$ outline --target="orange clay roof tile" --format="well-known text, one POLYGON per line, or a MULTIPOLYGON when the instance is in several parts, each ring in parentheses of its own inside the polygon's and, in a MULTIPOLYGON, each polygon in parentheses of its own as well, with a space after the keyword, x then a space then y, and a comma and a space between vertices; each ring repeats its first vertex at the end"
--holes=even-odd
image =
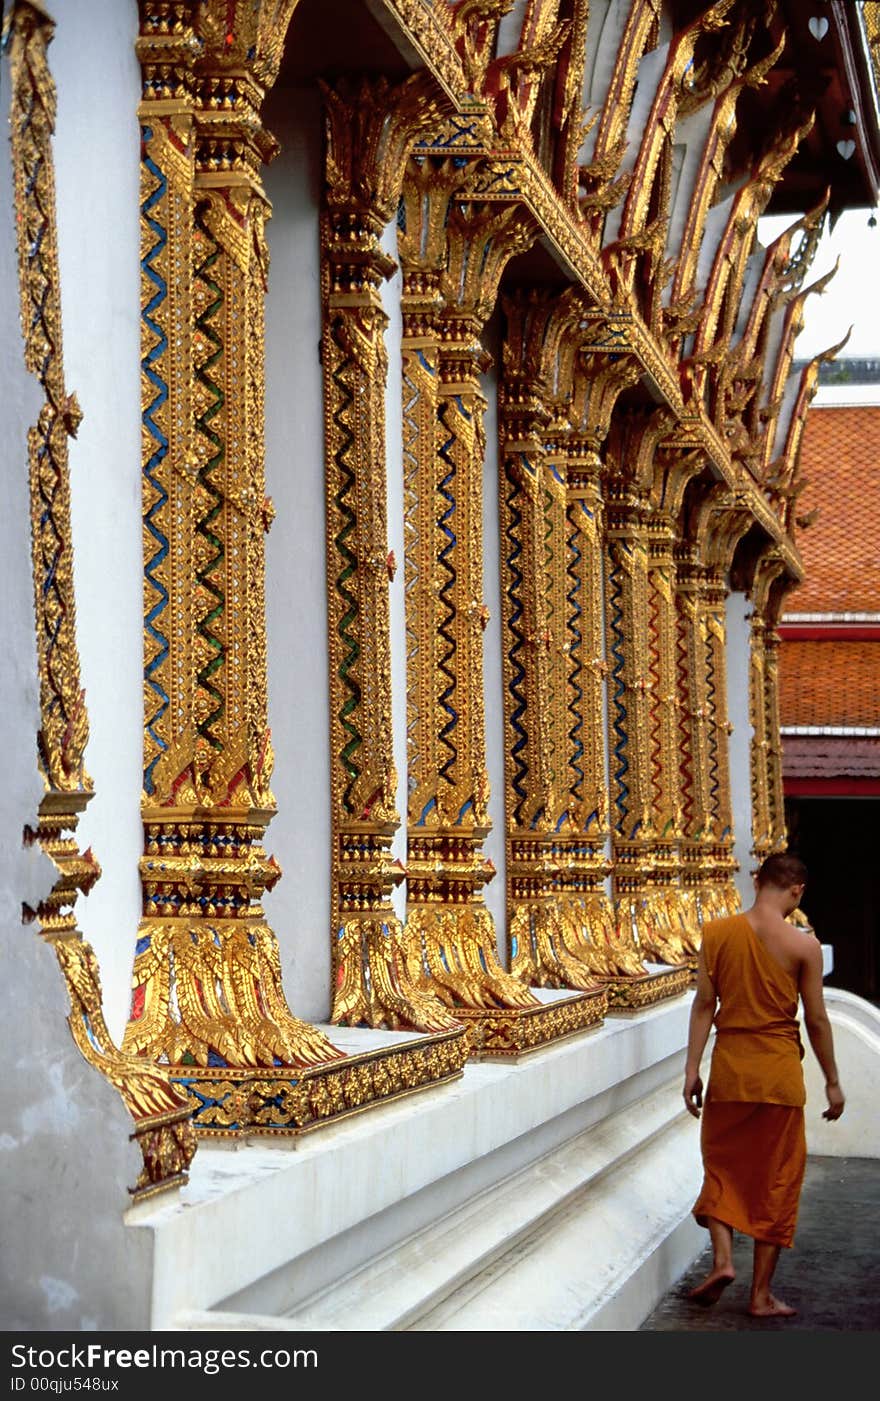
POLYGON ((814 641, 785 640, 779 649, 780 725, 880 726, 880 642, 814 641))
POLYGON ((798 515, 819 507, 819 516, 809 528, 798 533, 797 542, 805 565, 804 582, 787 597, 786 612, 880 612, 880 406, 859 407, 813 407, 807 415, 801 452, 801 477, 807 483, 798 502, 798 515))

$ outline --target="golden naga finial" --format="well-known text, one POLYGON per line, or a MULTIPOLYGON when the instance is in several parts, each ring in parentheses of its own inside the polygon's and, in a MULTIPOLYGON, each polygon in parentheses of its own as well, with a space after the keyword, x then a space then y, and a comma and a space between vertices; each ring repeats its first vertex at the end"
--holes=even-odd
POLYGON ((518 127, 522 124, 523 118, 516 103, 512 98, 515 87, 520 79, 532 80, 539 79, 556 63, 560 52, 571 27, 570 21, 566 20, 557 25, 542 39, 530 46, 495 60, 487 67, 484 87, 495 93, 496 115, 501 131, 509 133, 512 127, 518 127))
POLYGON ((452 7, 450 15, 458 49, 467 78, 476 90, 482 87, 494 45, 495 33, 502 17, 512 9, 514 0, 459 0, 452 7))

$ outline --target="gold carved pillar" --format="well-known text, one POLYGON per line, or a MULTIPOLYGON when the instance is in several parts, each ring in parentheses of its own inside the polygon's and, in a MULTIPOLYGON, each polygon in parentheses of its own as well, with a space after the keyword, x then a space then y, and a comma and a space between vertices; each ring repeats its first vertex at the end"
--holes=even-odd
POLYGON ((605 660, 603 466, 598 449, 603 434, 578 431, 566 435, 566 568, 565 613, 567 638, 568 704, 566 767, 570 826, 553 837, 558 864, 561 916, 567 939, 582 961, 606 978, 620 980, 645 978, 645 969, 635 943, 620 935, 606 885, 612 867, 608 855, 610 828, 605 735, 605 695, 608 666, 605 660))
POLYGON ((564 446, 571 428, 553 402, 553 383, 559 371, 558 391, 572 392, 571 297, 534 293, 504 299, 507 327, 499 405, 499 434, 501 446, 501 532, 505 562, 504 674, 507 837, 508 921, 512 972, 527 984, 596 990, 596 975, 606 969, 605 959, 588 946, 563 886, 572 833, 568 732, 572 724, 571 632, 566 601, 568 542, 567 454, 564 446), (560 356, 560 340, 568 339, 567 355, 560 356))
POLYGON ((783 850, 787 842, 787 830, 785 818, 779 702, 779 657, 780 637, 775 627, 765 633, 765 673, 768 746, 767 754, 769 810, 773 850, 783 850))
POLYGON ((679 745, 680 726, 676 660, 677 627, 675 546, 676 542, 675 519, 668 509, 656 508, 647 520, 648 562, 648 678, 651 683, 649 777, 654 832, 651 845, 648 906, 651 923, 668 939, 668 951, 676 953, 678 960, 695 956, 698 945, 695 920, 681 885, 680 852, 682 821, 679 745))
MULTIPOLYGON (((699 902, 700 921, 737 912, 742 904, 735 882, 734 835, 730 775, 730 737, 732 733, 728 707, 726 603, 729 591, 729 577, 738 542, 750 529, 753 519, 746 496, 731 492, 724 485, 702 482, 695 494, 689 519, 691 533, 702 566, 695 580, 695 593, 703 641, 702 652, 705 679, 699 683, 706 715, 705 724, 706 801, 708 805, 708 822, 701 839, 699 902)), ((691 850, 691 870, 698 863, 691 850)))
POLYGON ((750 775, 752 822, 752 850, 757 866, 774 850, 770 797, 768 753, 769 745, 769 731, 766 701, 767 693, 766 679, 767 669, 766 639, 767 631, 763 618, 754 610, 750 622, 749 712, 752 731, 750 754, 750 775))
POLYGON ((657 436, 652 448, 653 433, 644 434, 652 459, 643 463, 642 476, 651 481, 651 508, 646 520, 649 555, 649 587, 648 674, 651 685, 650 726, 650 788, 654 827, 650 859, 648 907, 652 922, 668 940, 672 950, 693 963, 699 946, 698 915, 693 894, 682 882, 681 845, 683 830, 682 767, 681 763, 682 707, 687 707, 687 695, 681 688, 678 660, 677 551, 682 504, 688 484, 704 465, 705 455, 690 425, 679 423, 666 432, 671 416, 663 410, 654 415, 657 436))
POLYGON ((594 1023, 604 1013, 604 996, 565 998, 546 1005, 500 964, 493 921, 481 893, 494 871, 481 849, 489 828, 482 638, 488 616, 483 599, 482 488, 485 452, 483 374, 490 364, 479 337, 495 302, 501 272, 509 259, 532 243, 533 223, 518 207, 465 200, 460 166, 424 155, 410 163, 398 230, 404 280, 403 411, 406 498, 409 774, 407 947, 410 970, 422 987, 433 989, 470 1028, 474 1055, 514 1056, 594 1023))
POLYGON ((736 865, 733 855, 734 836, 730 780, 730 738, 732 731, 728 706, 726 602, 728 591, 724 569, 714 566, 707 570, 703 590, 707 651, 708 750, 710 795, 713 816, 714 862, 710 875, 709 911, 716 916, 737 913, 741 902, 734 880, 736 865))
POLYGON ((493 304, 506 260, 532 240, 531 223, 514 208, 496 212, 476 204, 463 209, 452 202, 462 180, 452 163, 425 158, 410 165, 399 238, 405 293, 404 360, 404 406, 407 501, 407 627, 410 644, 409 686, 408 943, 411 968, 424 987, 433 987, 450 1008, 466 1010, 533 1007, 536 1000, 498 961, 494 924, 481 896, 482 887, 495 873, 480 849, 489 830, 482 647, 485 614, 482 571, 482 491, 485 403, 480 376, 490 363, 479 338, 493 304), (418 324, 419 288, 434 291, 429 327, 418 324), (422 427, 417 437, 411 432, 414 418, 422 427))
POLYGON ((686 957, 680 938, 667 924, 658 920, 650 898, 659 854, 652 789, 651 755, 652 731, 656 728, 655 693, 658 679, 656 661, 652 672, 649 546, 650 503, 626 475, 615 474, 608 477, 606 507, 607 601, 607 648, 609 668, 609 745, 614 883, 619 923, 630 931, 644 959, 680 966, 686 957))
POLYGON ((142 67, 142 345, 145 614, 145 702, 143 912, 136 951, 133 1001, 124 1046, 144 1057, 168 1063, 197 1097, 199 1126, 237 1132, 258 1111, 253 1100, 231 1091, 247 1069, 318 1066, 342 1057, 322 1033, 292 1015, 282 989, 279 948, 258 901, 281 873, 261 842, 275 809, 271 788, 272 750, 267 721, 264 538, 273 514, 263 486, 263 310, 268 261, 263 229, 270 211, 259 181, 261 164, 275 149, 258 116, 266 90, 274 82, 294 1, 270 6, 230 7, 218 1, 195 7, 142 0, 138 52, 142 67))
POLYGON ((719 492, 717 488, 707 498, 706 521, 716 520, 714 543, 709 525, 701 525, 698 511, 691 522, 692 538, 678 569, 679 687, 681 699, 682 878, 690 914, 697 927, 708 919, 735 912, 741 905, 734 881, 733 832, 729 758, 730 726, 727 694, 726 569, 717 563, 718 541, 731 529, 723 521, 736 522, 737 514, 725 508, 716 509, 709 498, 719 492))
MULTIPOLYGON (((644 963, 652 952, 642 945, 646 875, 637 859, 620 861, 644 850, 638 824, 631 835, 637 845, 628 847, 620 840, 633 813, 620 783, 630 763, 624 751, 639 733, 646 743, 650 715, 646 706, 635 712, 628 690, 643 698, 644 665, 637 675, 627 630, 637 615, 642 619, 641 644, 646 645, 648 610, 647 498, 638 486, 636 464, 622 448, 621 433, 615 433, 616 473, 600 458, 600 449, 609 436, 614 408, 622 392, 636 383, 642 371, 637 358, 621 353, 614 327, 589 317, 582 319, 570 418, 576 430, 567 442, 568 551, 566 595, 571 724, 568 734, 569 801, 573 832, 559 837, 563 917, 579 927, 591 953, 600 954, 610 1007, 641 1007, 684 990, 688 973, 678 968, 652 973, 644 963), (609 900, 604 885, 612 873, 616 904, 609 900), (599 348, 607 336, 609 351, 599 348)), ((652 821, 645 769, 640 811, 652 821)))
POLYGON ((29 430, 27 442, 40 721, 35 755, 44 787, 35 828, 25 827, 25 842, 36 842, 57 872, 52 888, 35 909, 24 909, 25 922, 35 921, 41 938, 52 948, 67 987, 71 1008, 68 1024, 78 1051, 115 1087, 134 1123, 133 1137, 142 1153, 143 1168, 131 1193, 135 1201, 184 1183, 196 1148, 189 1102, 164 1069, 145 1064, 116 1048, 105 1023, 99 969, 95 954, 78 929, 74 907, 80 893, 87 894, 102 872, 90 849, 80 852, 75 835, 81 814, 94 794, 84 763, 89 727, 76 638, 68 438, 75 437, 82 415, 75 394, 68 393, 64 375, 52 140, 55 127, 56 91, 46 55, 55 27, 41 7, 17 0, 7 12, 3 34, 11 81, 10 133, 25 367, 41 387, 42 402, 37 421, 29 430))
POLYGON ((712 799, 710 787, 709 760, 711 710, 708 692, 708 627, 704 601, 705 566, 697 562, 697 546, 687 538, 677 547, 678 565, 676 579, 677 633, 677 675, 680 706, 679 714, 681 807, 682 818, 681 879, 696 929, 710 915, 707 899, 707 877, 711 863, 710 850, 714 837, 712 799))
POLYGON ((778 680, 778 659, 779 637, 776 628, 786 590, 792 585, 785 575, 784 561, 771 549, 760 555, 755 565, 749 592, 752 601, 750 667, 750 717, 753 731, 751 744, 752 840, 753 853, 758 866, 771 853, 785 849, 787 838, 782 777, 782 752, 779 719, 778 680))
MULTIPOLYGON (((418 885, 418 870, 407 872, 391 858, 390 845, 400 820, 396 805, 397 776, 392 757, 389 584, 394 567, 387 546, 385 446, 386 322, 378 290, 395 265, 379 246, 382 232, 397 211, 408 150, 424 125, 436 124, 440 108, 419 76, 392 90, 385 82, 326 90, 326 199, 322 225, 322 277, 330 638, 333 844, 333 1022, 436 1031, 458 1026, 427 979, 418 986, 407 964, 404 933, 389 896, 405 874, 418 885)), ((415 412, 422 433, 421 450, 433 461, 437 364, 431 287, 424 288, 425 320, 414 336, 413 283, 406 281, 405 382, 417 395, 414 407, 404 407, 404 419, 415 412)), ((413 446, 407 446, 407 500, 411 503, 413 446)), ((407 629, 412 636, 412 579, 410 571, 407 629)), ((407 686, 420 687, 412 661, 407 686)), ((434 631, 426 630, 423 644, 430 648, 434 631)), ((408 505, 409 530, 415 524, 408 505)), ((429 665, 427 686, 435 680, 429 665)))

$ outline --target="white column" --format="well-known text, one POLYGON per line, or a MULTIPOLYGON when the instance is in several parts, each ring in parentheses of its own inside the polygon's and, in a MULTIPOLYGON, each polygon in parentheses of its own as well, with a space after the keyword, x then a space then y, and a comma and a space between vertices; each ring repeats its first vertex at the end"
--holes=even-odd
POLYGON ((266 832, 266 850, 275 854, 284 876, 262 902, 280 945, 285 992, 294 1013, 308 1021, 326 1021, 330 1012, 330 876, 331 864, 327 620, 324 505, 323 390, 319 345, 321 331, 317 172, 320 168, 321 118, 319 93, 309 88, 277 88, 267 102, 266 125, 280 140, 281 152, 264 173, 265 187, 274 212, 266 228, 271 258, 266 315, 266 479, 277 513, 267 540, 267 614, 269 717, 276 760, 272 784, 279 811, 266 832))
POLYGON ((79 925, 99 958, 107 1027, 118 1043, 128 1017, 131 973, 142 900, 138 864, 144 846, 139 804, 143 769, 143 555, 141 513, 141 468, 139 134, 140 71, 135 52, 138 6, 113 0, 64 0, 49 7, 57 26, 47 54, 59 95, 54 146, 65 378, 68 392, 76 392, 84 418, 69 448, 77 639, 91 730, 85 763, 96 793, 79 823, 77 839, 81 849, 91 846, 104 872, 91 893, 77 902, 79 925))

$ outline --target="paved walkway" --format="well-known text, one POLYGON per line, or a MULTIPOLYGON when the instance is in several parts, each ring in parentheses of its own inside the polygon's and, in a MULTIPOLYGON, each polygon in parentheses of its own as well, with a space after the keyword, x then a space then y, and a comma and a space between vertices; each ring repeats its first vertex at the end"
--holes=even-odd
POLYGON ((746 1313, 751 1267, 751 1240, 736 1233, 734 1240, 734 1262, 738 1277, 717 1304, 705 1310, 689 1301, 686 1293, 706 1275, 712 1258, 707 1236, 707 1248, 660 1302, 638 1331, 725 1331, 742 1330, 768 1332, 815 1331, 880 1331, 880 1159, 809 1157, 807 1165, 794 1247, 781 1253, 772 1287, 777 1296, 799 1310, 795 1319, 756 1320, 746 1313))

